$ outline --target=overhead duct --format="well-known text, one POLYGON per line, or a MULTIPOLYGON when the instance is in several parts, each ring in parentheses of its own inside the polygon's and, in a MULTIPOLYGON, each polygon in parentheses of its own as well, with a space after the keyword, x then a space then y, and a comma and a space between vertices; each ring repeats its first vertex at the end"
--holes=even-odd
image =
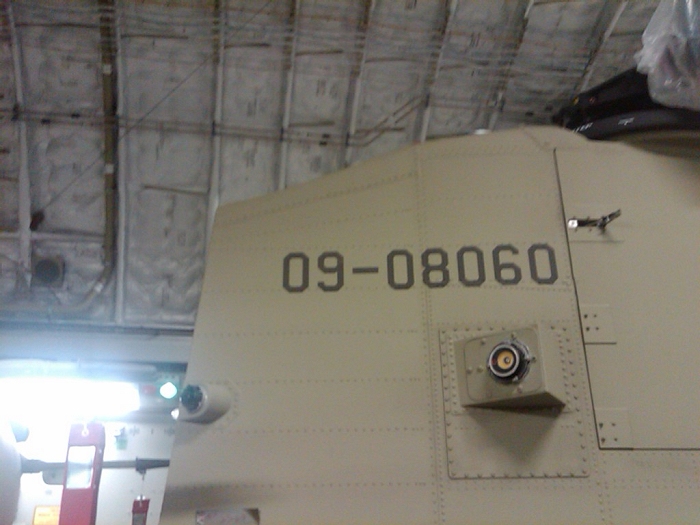
POLYGON ((103 242, 103 251, 104 265, 102 273, 91 289, 85 296, 80 303, 61 309, 60 313, 73 314, 83 312, 109 283, 115 267, 116 255, 115 247, 116 241, 117 205, 118 194, 116 188, 118 170, 117 155, 117 146, 119 138, 119 128, 117 114, 117 76, 115 38, 115 5, 114 0, 99 0, 100 12, 100 37, 104 126, 104 173, 105 205, 105 226, 103 242))
POLYGON ((32 285, 40 285, 52 287, 59 286, 63 283, 65 266, 65 262, 63 258, 59 256, 53 256, 49 257, 36 257, 32 259, 32 285))

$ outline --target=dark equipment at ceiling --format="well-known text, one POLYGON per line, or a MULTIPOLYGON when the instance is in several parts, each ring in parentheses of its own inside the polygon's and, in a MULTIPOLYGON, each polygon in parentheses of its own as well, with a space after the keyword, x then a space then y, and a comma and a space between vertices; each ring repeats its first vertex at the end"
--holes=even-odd
POLYGON ((649 94, 647 76, 634 69, 630 69, 575 97, 570 105, 563 108, 552 118, 554 123, 577 132, 591 139, 607 139, 623 134, 649 131, 670 130, 676 131, 689 130, 700 130, 700 112, 687 109, 668 107, 654 101, 649 94))

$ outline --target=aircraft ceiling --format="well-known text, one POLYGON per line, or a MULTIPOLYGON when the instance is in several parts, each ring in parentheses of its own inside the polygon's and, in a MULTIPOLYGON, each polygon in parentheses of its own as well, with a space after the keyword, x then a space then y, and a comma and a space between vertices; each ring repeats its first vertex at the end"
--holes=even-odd
POLYGON ((28 0, 3 2, 0 12, 0 319, 3 323, 191 330, 197 310, 207 239, 217 204, 249 198, 294 185, 401 146, 438 137, 546 123, 575 94, 635 65, 634 54, 641 48, 641 35, 659 2, 643 0, 292 0, 280 1, 244 0, 28 0))

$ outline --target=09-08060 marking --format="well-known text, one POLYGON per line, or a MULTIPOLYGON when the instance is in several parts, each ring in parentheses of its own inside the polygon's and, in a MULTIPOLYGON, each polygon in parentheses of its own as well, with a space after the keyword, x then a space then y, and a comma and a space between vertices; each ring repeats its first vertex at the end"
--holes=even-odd
MULTIPOLYGON (((412 253, 405 249, 394 249, 387 254, 384 265, 387 285, 394 290, 412 289, 418 277, 428 288, 444 288, 454 279, 455 265, 457 281, 466 287, 479 287, 487 281, 486 256, 481 248, 471 245, 464 246, 452 254, 441 248, 428 248, 419 255, 419 264, 412 253)), ((519 249, 514 244, 498 244, 491 251, 489 276, 502 285, 518 285, 523 279, 523 264, 518 262, 519 249)), ((558 279, 555 249, 545 243, 536 243, 527 248, 527 265, 531 281, 540 285, 553 285, 558 279)), ((282 260, 282 286, 288 293, 301 293, 309 289, 311 278, 311 259, 306 253, 299 251, 288 253, 282 260)), ((324 279, 317 281, 318 288, 325 292, 338 292, 344 287, 346 276, 345 258, 339 251, 325 251, 316 257, 316 269, 324 279)), ((349 268, 352 275, 380 274, 380 266, 364 265, 349 268)))

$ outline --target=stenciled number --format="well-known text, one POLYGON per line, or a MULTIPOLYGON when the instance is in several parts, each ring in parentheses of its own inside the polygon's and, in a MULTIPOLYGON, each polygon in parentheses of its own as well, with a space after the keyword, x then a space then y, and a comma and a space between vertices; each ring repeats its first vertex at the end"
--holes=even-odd
POLYGON ((307 255, 302 252, 289 253, 284 259, 283 264, 283 286, 288 292, 293 293, 302 292, 308 288, 309 282, 309 259, 307 255), (299 281, 299 284, 292 284, 291 279, 292 263, 295 259, 301 261, 301 280, 295 280, 295 283, 299 281))
POLYGON ((340 290, 344 283, 344 260, 342 255, 336 251, 332 251, 330 252, 323 252, 318 258, 318 267, 323 273, 336 275, 336 279, 335 283, 331 284, 321 281, 318 282, 318 286, 322 291, 333 292, 340 290), (328 260, 333 261, 329 266, 328 260))
POLYGON ((431 248, 424 251, 421 256, 421 260, 423 268, 422 277, 424 284, 431 288, 442 288, 449 284, 448 256, 447 252, 440 248, 431 248), (430 262, 431 255, 435 256, 439 256, 439 262, 435 263, 430 262))
POLYGON ((539 284, 553 284, 558 279, 558 274, 554 249, 550 246, 546 244, 533 244, 528 250, 528 256, 531 276, 532 280, 539 284), (537 251, 545 251, 548 257, 549 271, 549 277, 544 277, 540 276, 536 255, 537 251))
POLYGON ((458 274, 460 282, 464 285, 470 287, 477 287, 484 283, 486 279, 484 256, 483 251, 479 248, 475 246, 467 246, 460 249, 457 253, 458 274), (473 279, 468 279, 467 276, 465 261, 465 255, 468 253, 472 253, 476 257, 477 277, 473 279))
POLYGON ((515 255, 519 253, 518 249, 514 246, 510 244, 502 244, 495 247, 492 253, 493 257, 494 273, 495 279, 500 283, 504 285, 513 285, 517 284, 521 281, 522 275, 521 268, 512 262, 501 262, 501 252, 507 251, 515 255), (507 273, 512 273, 512 275, 508 277, 507 273), (506 275, 504 275, 504 270, 506 270, 506 275))
POLYGON ((413 286, 414 282, 413 255, 409 251, 405 250, 392 250, 387 257, 387 275, 388 283, 391 288, 399 290, 409 289, 413 286), (396 270, 397 258, 403 258, 404 260, 406 274, 406 278, 404 282, 397 282, 396 277, 396 270))
MULTIPOLYGON (((479 247, 471 245, 460 248, 456 253, 458 279, 464 287, 480 287, 486 280, 485 259, 484 252, 479 247)), ((551 285, 558 280, 558 272, 554 248, 544 242, 529 246, 527 252, 531 280, 538 284, 551 285)), ((450 284, 449 254, 443 248, 429 248, 421 253, 422 281, 428 288, 443 288, 450 284)), ((412 288, 415 283, 414 258, 410 251, 403 249, 396 249, 387 254, 387 280, 390 287, 396 290, 404 290, 412 288)), ((303 292, 309 287, 310 273, 310 259, 304 252, 292 252, 285 256, 283 262, 283 288, 291 293, 303 292)), ((520 266, 511 260, 502 260, 509 254, 516 257, 520 251, 512 244, 499 244, 492 251, 494 279, 502 285, 516 285, 522 281, 522 271, 520 266)), ((344 257, 339 251, 325 251, 318 256, 317 264, 319 271, 331 277, 318 281, 317 285, 323 292, 336 292, 343 288, 345 275, 344 257)), ((376 267, 370 272, 362 272, 354 268, 352 273, 378 273, 376 267)))

